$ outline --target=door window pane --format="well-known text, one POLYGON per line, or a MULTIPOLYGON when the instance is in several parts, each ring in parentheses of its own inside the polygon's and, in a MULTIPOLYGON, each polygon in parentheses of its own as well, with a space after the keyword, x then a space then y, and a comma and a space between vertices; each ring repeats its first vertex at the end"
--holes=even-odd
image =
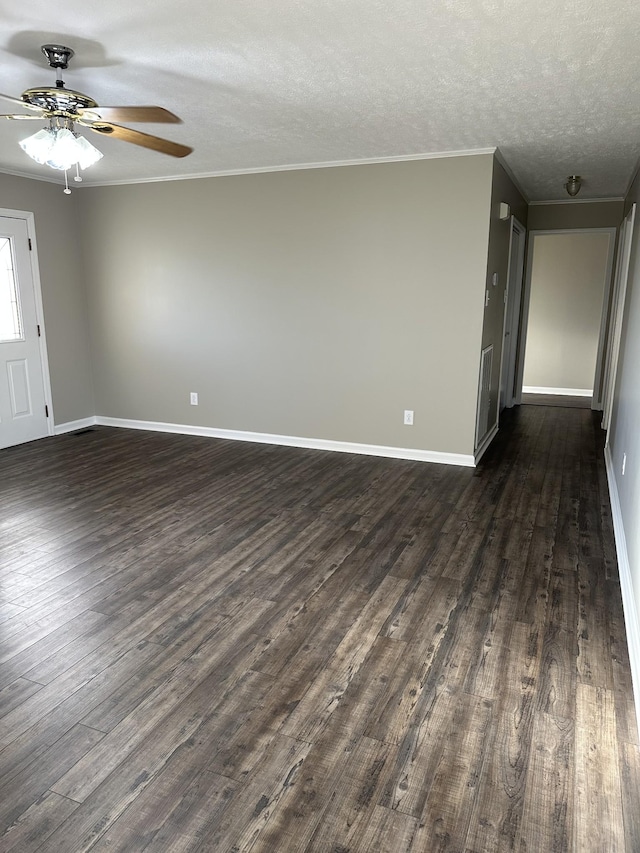
POLYGON ((0 342, 23 340, 23 329, 14 268, 12 247, 10 238, 0 236, 0 342))

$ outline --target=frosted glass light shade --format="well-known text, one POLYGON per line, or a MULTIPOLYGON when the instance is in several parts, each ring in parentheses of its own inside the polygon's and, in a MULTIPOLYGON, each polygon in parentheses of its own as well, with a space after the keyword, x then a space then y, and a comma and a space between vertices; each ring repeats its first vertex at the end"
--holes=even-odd
POLYGON ((75 136, 76 146, 76 150, 78 157, 77 162, 81 169, 85 169, 98 162, 104 155, 85 138, 81 136, 75 136))
POLYGON ((33 135, 23 140, 19 143, 22 148, 32 159, 41 164, 46 163, 48 155, 53 143, 52 133, 48 127, 39 131, 33 135))
POLYGON ((77 162, 75 138, 72 132, 65 128, 54 130, 55 136, 47 157, 46 164, 52 168, 62 170, 67 170, 77 162))

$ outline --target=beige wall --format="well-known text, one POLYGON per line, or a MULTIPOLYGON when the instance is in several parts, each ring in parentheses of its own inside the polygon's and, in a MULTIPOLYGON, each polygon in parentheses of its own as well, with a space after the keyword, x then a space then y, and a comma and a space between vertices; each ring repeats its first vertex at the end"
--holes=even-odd
POLYGON ((61 185, 0 174, 0 207, 34 213, 50 374, 51 378, 53 411, 56 425, 94 415, 93 386, 87 330, 87 316, 83 279, 80 266, 77 233, 76 203, 79 193, 68 196, 64 195, 61 185))
POLYGON ((500 367, 503 338, 504 314, 505 306, 504 295, 507 284, 511 225, 510 221, 501 221, 499 217, 499 206, 501 201, 510 204, 511 212, 523 226, 527 227, 527 203, 499 161, 495 158, 492 181, 490 231, 485 285, 489 292, 489 303, 484 310, 482 341, 482 349, 492 343, 494 347, 490 393, 491 399, 489 415, 489 425, 497 423, 499 399, 500 367), (498 273, 498 285, 493 287, 493 273, 498 273))
POLYGON ((622 219, 624 202, 620 200, 605 202, 586 202, 576 201, 559 204, 532 204, 529 209, 529 230, 557 230, 589 228, 618 227, 622 219))
POLYGON ((531 284, 523 386, 593 390, 607 269, 610 235, 606 232, 533 234, 531 284))
POLYGON ((471 454, 473 450, 479 356, 482 330, 493 159, 490 155, 86 189, 78 193, 82 244, 85 258, 98 415, 471 454), (415 410, 415 426, 402 426, 403 409, 415 410), (189 406, 189 391, 199 392, 200 406, 189 406))

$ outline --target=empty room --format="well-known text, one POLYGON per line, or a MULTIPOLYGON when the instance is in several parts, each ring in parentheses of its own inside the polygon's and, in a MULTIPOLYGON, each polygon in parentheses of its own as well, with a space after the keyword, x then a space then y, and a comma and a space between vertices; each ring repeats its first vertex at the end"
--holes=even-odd
POLYGON ((206 853, 496 853, 640 851, 640 284, 638 7, 485 2, 232 4, 35 2, 2 6, 0 150, 0 853, 206 853))

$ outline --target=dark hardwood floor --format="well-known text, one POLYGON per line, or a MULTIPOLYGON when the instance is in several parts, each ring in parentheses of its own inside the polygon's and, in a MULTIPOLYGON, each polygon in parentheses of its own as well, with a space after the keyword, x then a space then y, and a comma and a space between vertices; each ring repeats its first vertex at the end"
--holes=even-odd
POLYGON ((489 851, 607 853, 640 850, 640 760, 598 417, 589 410, 526 406, 510 415, 478 470, 106 428, 53 438, 0 452, 2 567, 0 574, 0 851, 74 853, 78 851, 212 851, 374 853, 485 853, 489 851))

